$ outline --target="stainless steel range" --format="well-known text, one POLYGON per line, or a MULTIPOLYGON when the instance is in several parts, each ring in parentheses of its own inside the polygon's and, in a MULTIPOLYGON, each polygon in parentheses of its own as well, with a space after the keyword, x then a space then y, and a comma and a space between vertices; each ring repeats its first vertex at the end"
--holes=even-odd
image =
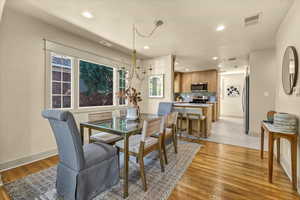
POLYGON ((209 99, 208 96, 194 96, 192 100, 191 102, 190 100, 190 103, 194 103, 203 104, 207 103, 209 99))

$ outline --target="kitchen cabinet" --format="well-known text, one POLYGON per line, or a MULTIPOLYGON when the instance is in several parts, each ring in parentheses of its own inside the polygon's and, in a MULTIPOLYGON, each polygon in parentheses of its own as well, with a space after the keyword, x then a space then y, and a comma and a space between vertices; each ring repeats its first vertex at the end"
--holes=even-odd
MULTIPOLYGON (((190 92, 191 92, 191 84, 205 82, 209 83, 208 84, 208 91, 211 92, 218 92, 218 74, 217 70, 208 70, 204 71, 200 71, 184 73, 180 73, 181 75, 180 83, 181 85, 180 91, 185 93, 190 92)), ((174 87, 175 88, 179 88, 175 85, 177 84, 175 80, 174 87)))
POLYGON ((181 92, 186 93, 192 92, 191 91, 192 77, 192 73, 182 73, 181 76, 181 92))
POLYGON ((182 91, 181 84, 182 86, 181 81, 181 73, 177 72, 175 72, 174 77, 174 91, 175 93, 179 93, 182 91))

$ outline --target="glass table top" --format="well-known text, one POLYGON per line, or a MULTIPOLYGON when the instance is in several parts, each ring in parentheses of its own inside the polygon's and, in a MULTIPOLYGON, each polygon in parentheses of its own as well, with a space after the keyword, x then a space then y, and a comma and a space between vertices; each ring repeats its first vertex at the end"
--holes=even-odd
POLYGON ((145 119, 151 119, 159 117, 158 115, 150 114, 141 114, 140 119, 135 121, 126 119, 126 117, 114 117, 111 119, 99 121, 88 122, 80 123, 81 125, 91 127, 97 129, 108 130, 106 131, 122 134, 126 134, 134 132, 138 132, 142 130, 143 123, 145 119))

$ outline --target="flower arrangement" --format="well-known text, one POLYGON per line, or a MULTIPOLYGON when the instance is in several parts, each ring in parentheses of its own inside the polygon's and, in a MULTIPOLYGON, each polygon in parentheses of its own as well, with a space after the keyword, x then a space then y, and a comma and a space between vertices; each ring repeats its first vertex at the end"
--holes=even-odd
POLYGON ((141 102, 142 100, 141 96, 141 92, 137 92, 136 88, 130 87, 125 90, 126 91, 121 91, 117 93, 117 97, 122 98, 126 98, 129 102, 129 103, 133 105, 133 107, 137 107, 138 109, 139 105, 138 107, 138 102, 141 102))

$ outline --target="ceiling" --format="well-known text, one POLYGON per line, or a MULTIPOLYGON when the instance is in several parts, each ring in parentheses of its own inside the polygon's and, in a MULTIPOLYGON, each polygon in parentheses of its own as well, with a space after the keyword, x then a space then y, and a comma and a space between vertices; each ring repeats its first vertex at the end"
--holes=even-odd
POLYGON ((160 19, 164 20, 164 25, 158 29, 151 39, 138 38, 136 48, 141 55, 148 57, 154 57, 172 54, 176 55, 178 64, 176 66, 176 71, 195 70, 201 70, 215 68, 221 63, 221 67, 236 68, 234 67, 247 65, 249 51, 274 47, 276 31, 294 0, 183 0, 79 0, 8 0, 8 6, 15 8, 53 24, 59 25, 70 31, 79 33, 83 36, 97 40, 103 38, 113 43, 113 48, 120 48, 127 52, 132 46, 132 24, 136 24, 140 32, 147 33, 152 30, 154 21, 160 19), (261 18, 258 24, 245 27, 243 18, 255 15, 261 12, 261 18), (89 11, 95 16, 91 19, 85 18, 80 14, 84 11, 89 11), (224 31, 217 32, 216 27, 222 24, 226 27, 224 31), (227 60, 232 57, 238 58, 233 63, 227 60), (142 47, 147 45, 151 48, 146 50, 142 47), (214 56, 218 56, 219 60, 212 60, 214 56), (85 30, 80 32, 79 29, 85 30))

